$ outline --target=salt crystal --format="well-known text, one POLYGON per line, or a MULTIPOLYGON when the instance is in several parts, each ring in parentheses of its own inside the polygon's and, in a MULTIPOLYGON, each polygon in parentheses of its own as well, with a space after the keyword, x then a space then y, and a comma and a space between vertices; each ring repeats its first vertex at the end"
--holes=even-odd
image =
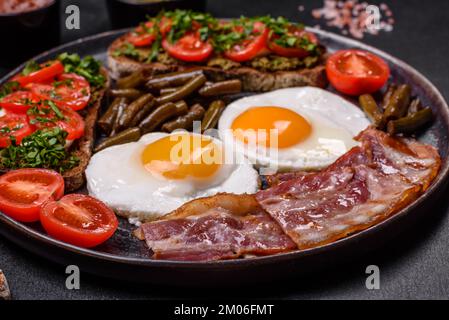
POLYGON ((395 22, 393 18, 393 14, 387 4, 383 3, 378 7, 381 14, 381 20, 383 15, 389 18, 387 21, 383 20, 380 21, 379 25, 374 28, 371 27, 375 20, 366 9, 371 5, 367 2, 359 2, 359 0, 343 0, 339 1, 333 0, 324 0, 324 4, 322 8, 313 10, 311 13, 315 19, 322 19, 326 20, 326 26, 333 27, 340 29, 343 34, 346 35, 350 33, 353 37, 361 39, 366 33, 374 35, 379 34, 379 30, 389 32, 393 31, 393 26, 395 22))

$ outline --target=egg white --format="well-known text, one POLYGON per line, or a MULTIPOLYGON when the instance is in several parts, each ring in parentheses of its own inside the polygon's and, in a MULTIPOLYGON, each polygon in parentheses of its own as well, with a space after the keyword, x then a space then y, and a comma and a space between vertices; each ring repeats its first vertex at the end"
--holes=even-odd
POLYGON ((275 171, 298 170, 320 170, 330 165, 358 143, 352 138, 371 124, 363 112, 358 107, 339 96, 322 89, 309 87, 283 89, 248 97, 235 101, 226 108, 219 121, 218 130, 221 138, 227 146, 231 146, 239 153, 243 153, 254 164, 259 166, 268 167, 275 171), (230 130, 235 119, 244 112, 253 107, 281 107, 291 110, 304 117, 313 127, 312 133, 306 140, 288 148, 277 149, 254 146, 249 146, 238 140, 230 130))
MULTIPOLYGON (((141 154, 147 145, 169 135, 165 133, 151 133, 144 136, 137 142, 120 145, 108 148, 94 155, 91 160, 86 170, 87 186, 89 194, 104 202, 120 214, 130 217, 136 217, 143 221, 148 221, 156 219, 176 209, 185 203, 197 198, 205 197, 223 192, 239 194, 254 193, 258 190, 258 173, 248 161, 241 161, 237 164, 228 164, 222 165, 218 172, 208 183, 199 185, 190 180, 169 180, 154 176, 146 170, 141 162, 141 154)), ((220 141, 214 139, 214 143, 221 145, 220 141)))

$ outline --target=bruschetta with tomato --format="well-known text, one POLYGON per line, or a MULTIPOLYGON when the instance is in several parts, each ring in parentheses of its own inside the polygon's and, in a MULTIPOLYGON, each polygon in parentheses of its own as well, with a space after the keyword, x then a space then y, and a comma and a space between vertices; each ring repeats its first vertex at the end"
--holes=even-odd
POLYGON ((242 18, 224 21, 216 19, 210 14, 182 10, 163 12, 156 17, 151 18, 130 32, 113 42, 108 51, 108 62, 112 78, 120 78, 142 69, 150 75, 185 70, 191 68, 202 68, 213 82, 228 79, 241 79, 244 91, 266 91, 295 86, 308 86, 325 87, 327 83, 324 64, 325 60, 325 48, 319 42, 317 37, 299 24, 291 22, 284 18, 273 18, 269 16, 253 18, 242 18))
POLYGON ((64 178, 66 188, 68 192, 79 189, 85 183, 84 172, 90 159, 94 142, 94 129, 103 97, 109 85, 109 80, 107 72, 93 57, 86 57, 82 59, 76 54, 63 53, 53 60, 40 63, 32 61, 27 63, 24 69, 0 89, 0 173, 4 173, 14 169, 31 168, 39 168, 50 169, 60 172, 64 178))

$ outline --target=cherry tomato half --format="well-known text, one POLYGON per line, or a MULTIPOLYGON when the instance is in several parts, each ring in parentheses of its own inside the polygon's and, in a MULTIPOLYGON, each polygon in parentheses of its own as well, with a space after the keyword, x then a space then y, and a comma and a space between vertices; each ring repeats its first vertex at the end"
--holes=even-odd
POLYGON ((127 41, 137 47, 142 47, 149 46, 153 43, 156 38, 157 37, 156 32, 149 32, 153 27, 154 26, 154 22, 150 21, 145 23, 145 26, 140 26, 138 27, 128 36, 127 41))
MULTIPOLYGON (((268 48, 274 53, 281 56, 288 57, 304 58, 310 55, 310 52, 303 48, 299 46, 291 47, 285 47, 280 45, 276 43, 277 36, 274 33, 269 40, 268 44, 268 48)), ((294 28, 288 33, 292 36, 297 37, 299 43, 305 38, 313 44, 318 44, 318 40, 315 35, 302 29, 294 28)))
POLYGON ((252 35, 250 35, 247 39, 240 43, 235 45, 229 50, 224 53, 225 56, 230 59, 237 62, 242 62, 250 60, 267 51, 267 47, 266 46, 269 34, 269 30, 264 24, 260 22, 256 22, 254 25, 254 30, 252 35))
POLYGON ((56 105, 70 108, 76 111, 84 109, 88 105, 91 95, 90 86, 88 82, 85 78, 76 74, 71 73, 69 74, 63 74, 57 77, 55 82, 52 85, 48 84, 32 83, 27 86, 32 93, 44 100, 52 100, 56 105))
POLYGON ((87 195, 75 194, 65 196, 58 201, 48 201, 42 208, 40 217, 42 225, 50 236, 61 241, 82 247, 89 248, 97 246, 109 239, 118 228, 118 221, 113 211, 100 201, 87 195))
POLYGON ((162 43, 163 48, 173 57, 180 60, 190 62, 200 62, 205 60, 213 53, 213 48, 211 44, 207 42, 202 41, 198 33, 196 32, 192 32, 186 34, 181 38, 172 44, 166 39, 163 40, 162 43))
POLYGON ((30 121, 34 127, 38 130, 46 128, 52 128, 56 126, 60 128, 68 133, 67 140, 75 140, 80 138, 84 135, 85 125, 83 118, 75 111, 69 108, 62 106, 58 107, 60 114, 57 114, 49 105, 41 105, 37 108, 38 112, 33 114, 29 114, 30 121))
POLYGON ((33 129, 30 125, 28 121, 28 117, 24 114, 19 114, 8 112, 7 111, 4 115, 0 116, 0 148, 4 148, 8 147, 11 143, 11 137, 15 138, 17 144, 20 144, 23 139, 24 138, 33 133, 33 129))
POLYGON ((19 113, 26 113, 29 108, 30 108, 32 104, 39 102, 41 100, 37 96, 29 91, 16 91, 6 96, 0 100, 0 107, 10 112, 19 113))
POLYGON ((54 171, 42 169, 21 169, 12 171, 0 176, 0 211, 20 222, 34 222, 39 220, 40 212, 42 205, 50 200, 59 199, 63 196, 64 190, 64 181, 62 176, 58 173, 54 171))
POLYGON ((25 86, 30 83, 40 83, 50 79, 56 77, 64 72, 64 68, 63 64, 59 61, 52 61, 54 62, 49 62, 45 64, 41 65, 41 69, 33 72, 28 75, 24 76, 25 75, 18 75, 11 80, 19 82, 20 86, 25 86))
POLYGON ((373 93, 379 90, 384 86, 388 79, 390 74, 390 70, 388 64, 381 58, 371 53, 360 50, 343 50, 335 53, 327 60, 326 70, 328 78, 332 85, 339 91, 345 94, 356 96, 364 94, 373 93))

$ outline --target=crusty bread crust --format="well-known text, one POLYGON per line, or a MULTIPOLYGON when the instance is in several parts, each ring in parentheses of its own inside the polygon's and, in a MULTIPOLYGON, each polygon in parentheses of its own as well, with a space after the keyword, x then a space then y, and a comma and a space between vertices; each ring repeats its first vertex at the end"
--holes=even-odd
MULTIPOLYGON (((265 72, 248 67, 243 67, 232 69, 227 71, 217 68, 202 66, 199 67, 204 70, 209 79, 215 81, 219 81, 227 79, 241 79, 244 91, 253 92, 265 92, 288 87, 311 86, 325 88, 328 83, 325 71, 325 67, 323 63, 311 69, 306 68, 295 71, 287 71, 265 72)), ((115 57, 113 53, 125 43, 125 35, 112 43, 108 50, 108 62, 111 78, 116 79, 126 76, 136 71, 144 70, 149 76, 171 72, 185 70, 191 68, 198 68, 198 66, 187 65, 167 65, 159 63, 142 63, 124 56, 115 57)))
POLYGON ((65 192, 72 192, 81 188, 85 182, 85 171, 92 155, 95 139, 95 128, 102 102, 107 90, 108 90, 110 84, 110 80, 106 69, 102 68, 102 73, 107 79, 104 87, 96 92, 93 92, 92 100, 87 108, 82 112, 85 124, 85 132, 82 138, 76 141, 71 148, 71 155, 76 156, 80 161, 77 166, 63 173, 65 184, 65 192))

